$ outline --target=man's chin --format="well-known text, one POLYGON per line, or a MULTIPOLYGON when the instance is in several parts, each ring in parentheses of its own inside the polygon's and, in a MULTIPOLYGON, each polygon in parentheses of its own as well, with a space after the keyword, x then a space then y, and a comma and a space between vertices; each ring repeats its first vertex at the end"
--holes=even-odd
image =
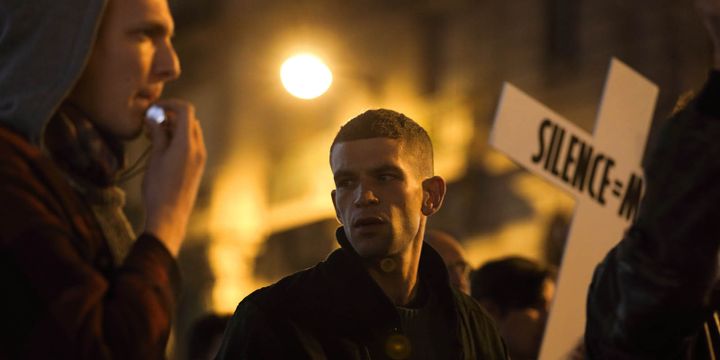
POLYGON ((144 127, 141 121, 138 125, 132 128, 124 129, 120 129, 113 131, 108 132, 108 135, 112 136, 116 140, 126 142, 135 140, 139 138, 144 132, 144 127))
POLYGON ((96 123, 97 129, 102 133, 104 137, 115 141, 119 141, 123 142, 130 141, 137 139, 143 132, 144 128, 142 120, 138 120, 133 123, 134 126, 130 127, 122 128, 113 128, 104 126, 100 123, 96 123))
POLYGON ((132 131, 127 138, 123 139, 124 140, 129 141, 137 139, 144 133, 144 126, 140 126, 132 131))
POLYGON ((389 254, 388 241, 382 238, 378 237, 376 238, 356 238, 354 241, 350 241, 350 243, 353 248, 358 255, 363 258, 380 258, 385 257, 389 254))

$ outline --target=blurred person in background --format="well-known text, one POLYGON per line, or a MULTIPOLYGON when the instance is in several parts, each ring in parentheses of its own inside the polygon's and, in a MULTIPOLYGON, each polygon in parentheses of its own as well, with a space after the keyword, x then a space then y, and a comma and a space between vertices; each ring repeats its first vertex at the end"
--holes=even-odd
POLYGON ((464 249, 458 240, 453 236, 446 232, 435 229, 429 229, 425 235, 425 242, 429 244, 441 257, 447 268, 450 283, 465 294, 470 295, 469 275, 472 268, 466 259, 466 254, 464 249))
POLYGON ((534 261, 525 258, 513 256, 489 261, 471 273, 471 294, 491 315, 495 321, 501 334, 507 345, 510 356, 514 360, 537 359, 542 341, 550 305, 554 295, 555 287, 555 272, 554 268, 545 267, 534 261))

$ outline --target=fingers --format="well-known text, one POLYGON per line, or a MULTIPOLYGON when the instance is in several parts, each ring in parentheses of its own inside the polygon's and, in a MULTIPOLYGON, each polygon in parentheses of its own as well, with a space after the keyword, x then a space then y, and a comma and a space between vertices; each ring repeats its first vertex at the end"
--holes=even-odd
POLYGON ((193 132, 195 143, 199 146, 197 147, 201 150, 203 157, 204 157, 206 150, 204 142, 204 139, 201 126, 200 125, 199 121, 196 121, 195 124, 193 132))
POLYGON ((154 121, 146 118, 145 120, 146 128, 148 132, 150 139, 153 145, 152 148, 152 152, 156 153, 164 151, 167 148, 169 140, 166 131, 161 124, 158 124, 154 121))
POLYGON ((160 125, 148 123, 153 144, 153 152, 156 162, 174 162, 180 166, 190 166, 189 171, 202 173, 207 156, 200 123, 195 116, 195 110, 193 105, 185 101, 174 99, 164 99, 154 104, 162 107, 166 114, 166 121, 160 125))
POLYGON ((185 101, 174 99, 164 99, 154 103, 164 108, 167 119, 162 125, 152 124, 151 130, 153 145, 153 149, 158 151, 162 150, 168 156, 177 158, 178 156, 188 159, 192 159, 192 165, 203 167, 206 159, 206 151, 200 123, 196 118, 194 106, 190 103, 185 101), (171 152, 176 155, 170 155, 171 152))
POLYGON ((144 179, 143 190, 146 212, 146 231, 154 234, 165 243, 172 252, 177 250, 182 241, 189 216, 192 210, 204 168, 206 156, 200 123, 195 116, 194 107, 188 102, 172 99, 164 99, 154 104, 162 107, 166 114, 166 120, 161 126, 151 121, 146 121, 153 145, 153 152, 150 157, 144 179))
POLYGON ((196 140, 197 135, 193 134, 195 128, 199 128, 199 123, 195 116, 195 111, 194 106, 190 103, 182 100, 174 99, 161 99, 154 104, 161 106, 166 111, 167 120, 164 125, 171 138, 169 147, 175 144, 184 144, 191 140, 196 140))

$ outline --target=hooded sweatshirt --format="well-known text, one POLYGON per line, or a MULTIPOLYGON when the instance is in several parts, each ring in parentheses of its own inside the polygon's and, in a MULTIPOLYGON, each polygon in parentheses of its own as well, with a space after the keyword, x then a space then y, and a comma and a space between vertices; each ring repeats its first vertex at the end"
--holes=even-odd
POLYGON ((0 4, 0 283, 4 286, 0 302, 0 358, 139 359, 164 357, 179 280, 176 263, 163 244, 149 233, 135 239, 121 211, 123 195, 115 186, 96 186, 83 183, 82 172, 71 174, 48 149, 44 140, 58 135, 45 131, 83 71, 93 47, 107 0, 2 0, 0 4))
POLYGON ((3 0, 0 4, 0 123, 14 130, 36 145, 40 144, 45 126, 82 73, 92 49, 107 0, 3 0))

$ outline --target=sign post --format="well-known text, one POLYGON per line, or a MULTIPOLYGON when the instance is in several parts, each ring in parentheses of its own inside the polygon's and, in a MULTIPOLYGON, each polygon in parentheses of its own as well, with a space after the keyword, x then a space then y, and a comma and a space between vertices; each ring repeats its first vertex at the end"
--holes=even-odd
POLYGON ((491 135, 490 143, 525 168, 574 195, 577 201, 559 273, 556 293, 551 310, 540 355, 541 359, 563 359, 572 351, 584 334, 586 297, 594 268, 620 239, 637 212, 643 189, 643 178, 641 164, 658 92, 658 87, 618 60, 612 58, 594 131, 592 136, 507 82, 504 86, 491 135))

